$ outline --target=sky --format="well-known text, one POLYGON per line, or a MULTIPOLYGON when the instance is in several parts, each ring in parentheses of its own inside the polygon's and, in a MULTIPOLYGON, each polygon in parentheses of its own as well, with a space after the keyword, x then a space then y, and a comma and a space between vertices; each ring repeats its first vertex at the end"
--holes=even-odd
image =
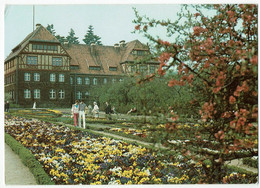
MULTIPOLYGON (((133 7, 137 9, 140 15, 144 15, 161 20, 168 20, 166 19, 175 20, 176 18, 176 14, 180 9, 180 4, 103 4, 57 5, 38 5, 34 5, 35 9, 35 24, 39 23, 45 27, 49 24, 53 24, 56 34, 67 37, 71 27, 75 32, 76 36, 79 37, 80 43, 84 43, 82 40, 87 32, 89 25, 94 26, 94 34, 100 36, 102 44, 112 46, 122 40, 128 42, 137 39, 144 43, 149 42, 141 34, 133 33, 135 25, 136 24, 132 23, 135 18, 133 7)), ((21 42, 27 35, 33 31, 33 9, 33 5, 6 5, 4 12, 4 37, 5 41, 4 46, 4 58, 6 58, 13 48, 21 42)), ((154 35, 166 35, 165 31, 159 30, 154 35)))

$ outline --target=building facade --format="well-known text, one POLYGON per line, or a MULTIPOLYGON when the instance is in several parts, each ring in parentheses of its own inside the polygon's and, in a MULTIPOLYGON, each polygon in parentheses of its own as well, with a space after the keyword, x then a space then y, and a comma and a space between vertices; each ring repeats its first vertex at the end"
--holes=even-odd
POLYGON ((47 107, 51 106, 64 107, 68 107, 77 99, 83 99, 89 101, 97 100, 91 93, 94 87, 98 87, 103 84, 111 83, 115 84, 121 81, 127 76, 139 72, 143 72, 146 74, 154 73, 159 66, 159 62, 148 62, 140 64, 134 62, 143 58, 143 56, 149 54, 149 48, 137 40, 126 43, 123 40, 113 46, 103 46, 76 44, 62 44, 44 27, 37 23, 36 29, 25 38, 21 43, 16 46, 5 60, 4 70, 5 78, 5 94, 8 94, 11 98, 12 103, 18 104, 25 107, 31 107, 35 101, 38 107, 47 107))

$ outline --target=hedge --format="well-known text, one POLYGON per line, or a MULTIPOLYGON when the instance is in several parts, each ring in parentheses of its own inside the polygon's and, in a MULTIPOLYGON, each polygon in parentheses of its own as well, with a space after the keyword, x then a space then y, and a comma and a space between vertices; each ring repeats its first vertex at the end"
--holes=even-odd
POLYGON ((34 176, 36 180, 37 184, 42 185, 55 185, 55 184, 48 175, 43 169, 41 165, 35 158, 33 154, 20 143, 13 138, 13 137, 6 133, 5 134, 5 140, 6 144, 10 146, 10 147, 20 158, 23 164, 28 167, 34 176))

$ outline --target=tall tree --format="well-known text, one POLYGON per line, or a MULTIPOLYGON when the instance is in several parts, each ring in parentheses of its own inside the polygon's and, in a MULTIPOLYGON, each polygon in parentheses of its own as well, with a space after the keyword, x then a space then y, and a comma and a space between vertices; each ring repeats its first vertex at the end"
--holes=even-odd
MULTIPOLYGON (((231 5, 206 5, 184 6, 177 21, 164 20, 160 21, 139 15, 136 10, 135 30, 144 34, 155 46, 160 67, 158 70, 159 75, 164 76, 169 68, 176 68, 180 76, 179 79, 173 78, 167 83, 171 87, 182 86, 188 84, 191 88, 195 85, 194 80, 204 86, 200 92, 206 96, 200 107, 200 112, 202 123, 200 128, 193 131, 187 131, 184 140, 182 131, 178 129, 175 122, 168 123, 165 129, 169 134, 164 137, 168 141, 170 134, 174 139, 182 142, 172 142, 172 148, 181 152, 186 159, 199 162, 203 169, 204 173, 199 182, 211 183, 228 182, 226 174, 225 162, 235 159, 256 156, 258 155, 258 128, 257 124, 258 118, 258 37, 257 33, 258 29, 258 6, 253 4, 239 5, 233 4, 231 5), (148 33, 150 27, 155 27, 160 26, 166 27, 168 34, 171 38, 170 42, 154 37, 148 33), (208 164, 204 161, 210 161, 208 164), (208 12, 211 13, 209 17, 208 12)), ((177 117, 176 114, 172 113, 172 120, 176 121, 177 117)))
POLYGON ((101 41, 100 41, 101 39, 102 38, 94 34, 94 30, 93 32, 94 29, 92 25, 91 24, 88 28, 88 30, 85 36, 84 36, 85 38, 83 40, 85 44, 90 45, 93 43, 97 45, 102 45, 101 41))
POLYGON ((55 33, 57 32, 55 32, 53 24, 49 25, 49 23, 46 28, 51 34, 55 36, 55 33))
POLYGON ((63 36, 58 35, 54 36, 58 39, 61 44, 65 44, 64 43, 66 40, 67 39, 63 36))
POLYGON ((75 36, 75 33, 73 29, 71 27, 69 34, 66 38, 67 39, 69 44, 79 44, 78 37, 75 36))

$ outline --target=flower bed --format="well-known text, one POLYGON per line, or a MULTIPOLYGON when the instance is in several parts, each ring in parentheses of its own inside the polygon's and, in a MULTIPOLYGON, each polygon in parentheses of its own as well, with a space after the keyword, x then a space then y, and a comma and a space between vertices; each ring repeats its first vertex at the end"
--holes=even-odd
MULTIPOLYGON (((31 151, 42 166, 47 174, 49 174, 56 184, 173 184, 180 183, 185 184, 198 183, 200 176, 204 173, 197 163, 193 168, 189 168, 189 165, 176 157, 172 156, 166 156, 157 154, 146 148, 136 145, 112 139, 91 134, 63 126, 56 126, 50 123, 36 120, 29 120, 7 116, 5 118, 5 132, 13 137, 31 151)), ((241 182, 250 182, 245 175, 232 176, 229 180, 228 183, 241 182)))
POLYGON ((136 136, 145 138, 146 136, 147 138, 147 130, 143 129, 145 130, 141 130, 129 128, 110 128, 109 131, 120 132, 126 134, 130 134, 136 136))

